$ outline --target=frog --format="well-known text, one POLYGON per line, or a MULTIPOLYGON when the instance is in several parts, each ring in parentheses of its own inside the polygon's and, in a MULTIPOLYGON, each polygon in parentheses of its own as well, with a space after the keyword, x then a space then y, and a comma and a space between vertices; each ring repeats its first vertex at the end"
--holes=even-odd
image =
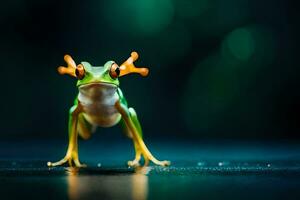
POLYGON ((89 139, 98 127, 107 128, 120 124, 126 136, 132 140, 135 153, 134 159, 127 162, 128 167, 148 166, 150 161, 156 165, 161 166, 169 166, 171 161, 165 160, 161 161, 154 157, 144 142, 142 128, 135 110, 133 107, 129 107, 126 99, 120 87, 119 78, 132 73, 138 74, 144 77, 148 76, 149 70, 147 67, 136 67, 134 63, 139 57, 138 53, 133 51, 128 59, 119 66, 114 60, 107 61, 103 66, 93 66, 88 62, 84 61, 77 65, 71 56, 67 54, 63 57, 68 66, 58 66, 58 73, 62 75, 66 74, 71 76, 77 78, 77 82, 78 94, 74 101, 74 105, 69 109, 68 132, 69 140, 67 150, 65 156, 60 160, 56 162, 47 162, 48 167, 53 167, 67 164, 71 167, 85 167, 88 165, 80 163, 78 152, 78 138, 89 139), (140 164, 143 159, 143 165, 140 164))

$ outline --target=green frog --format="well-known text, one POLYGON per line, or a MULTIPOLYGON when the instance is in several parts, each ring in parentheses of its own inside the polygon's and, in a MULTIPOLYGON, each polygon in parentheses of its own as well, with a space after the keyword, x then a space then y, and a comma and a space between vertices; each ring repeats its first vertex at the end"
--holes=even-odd
POLYGON ((149 71, 148 68, 139 68, 135 67, 134 63, 138 58, 138 52, 132 52, 130 57, 120 66, 113 61, 108 61, 102 66, 93 66, 87 62, 83 62, 77 65, 70 55, 65 55, 63 59, 67 62, 67 67, 62 66, 58 67, 59 74, 67 74, 77 78, 77 85, 79 92, 75 99, 74 104, 69 111, 69 121, 68 125, 69 139, 68 149, 65 156, 60 160, 56 162, 49 162, 46 164, 50 167, 62 165, 68 162, 70 166, 82 167, 86 166, 79 161, 78 150, 78 135, 85 139, 89 139, 91 135, 97 127, 111 127, 120 123, 127 136, 132 139, 135 151, 135 158, 127 162, 128 166, 135 167, 140 166, 140 162, 142 157, 144 158, 144 166, 148 166, 150 161, 157 165, 164 166, 170 165, 170 161, 160 161, 153 156, 143 141, 142 129, 134 108, 128 106, 128 104, 119 86, 119 82, 118 78, 128 74, 135 73, 139 74, 143 76, 147 76, 149 71))

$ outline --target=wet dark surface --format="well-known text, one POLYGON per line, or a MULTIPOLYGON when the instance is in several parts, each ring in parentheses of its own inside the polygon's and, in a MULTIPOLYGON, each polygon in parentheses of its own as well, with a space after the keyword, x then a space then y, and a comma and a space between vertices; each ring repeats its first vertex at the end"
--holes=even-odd
POLYGON ((0 189, 1 199, 18 199, 22 198, 31 199, 160 199, 273 199, 300 199, 300 145, 289 141, 275 142, 259 142, 255 141, 249 142, 217 141, 187 142, 164 142, 150 143, 149 146, 158 157, 171 159, 172 165, 166 168, 153 166, 140 169, 127 168, 125 161, 133 157, 131 144, 125 141, 108 143, 99 141, 86 141, 80 144, 81 160, 89 166, 79 170, 74 168, 62 167, 48 168, 46 164, 48 160, 56 160, 63 156, 65 148, 64 142, 52 141, 43 142, 39 141, 16 141, 12 146, 10 142, 2 142, 0 149, 0 189))

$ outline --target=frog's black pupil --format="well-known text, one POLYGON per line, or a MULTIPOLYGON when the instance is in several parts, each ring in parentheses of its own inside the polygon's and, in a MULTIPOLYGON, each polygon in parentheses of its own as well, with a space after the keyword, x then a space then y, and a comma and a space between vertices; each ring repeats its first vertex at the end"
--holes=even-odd
POLYGON ((115 70, 116 73, 119 77, 120 72, 120 68, 118 66, 115 70))
POLYGON ((85 77, 83 76, 85 75, 81 76, 79 71, 76 67, 75 73, 77 78, 81 80, 85 77))
POLYGON ((79 75, 79 70, 77 68, 75 71, 76 77, 80 76, 79 75))

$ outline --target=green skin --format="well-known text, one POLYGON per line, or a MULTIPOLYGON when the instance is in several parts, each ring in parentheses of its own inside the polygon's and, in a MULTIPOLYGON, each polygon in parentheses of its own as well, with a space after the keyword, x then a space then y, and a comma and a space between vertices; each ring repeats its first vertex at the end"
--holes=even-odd
POLYGON ((50 162, 46 163, 49 167, 62 165, 68 162, 70 166, 82 167, 86 165, 80 163, 78 155, 78 141, 77 143, 78 133, 83 139, 88 139, 96 127, 110 127, 120 123, 127 136, 132 139, 135 150, 135 157, 133 161, 128 161, 127 165, 135 167, 140 165, 140 161, 143 156, 144 160, 144 165, 148 165, 150 160, 156 165, 166 166, 171 163, 168 161, 159 161, 152 155, 146 146, 142 138, 142 130, 134 108, 129 108, 126 100, 119 86, 119 82, 118 78, 112 78, 109 73, 114 61, 107 61, 104 66, 92 66, 87 62, 82 62, 83 68, 84 66, 85 75, 83 79, 77 81, 77 86, 79 90, 79 93, 74 102, 74 103, 69 112, 69 124, 68 128, 69 132, 69 143, 67 152, 64 158, 54 163, 50 162))

